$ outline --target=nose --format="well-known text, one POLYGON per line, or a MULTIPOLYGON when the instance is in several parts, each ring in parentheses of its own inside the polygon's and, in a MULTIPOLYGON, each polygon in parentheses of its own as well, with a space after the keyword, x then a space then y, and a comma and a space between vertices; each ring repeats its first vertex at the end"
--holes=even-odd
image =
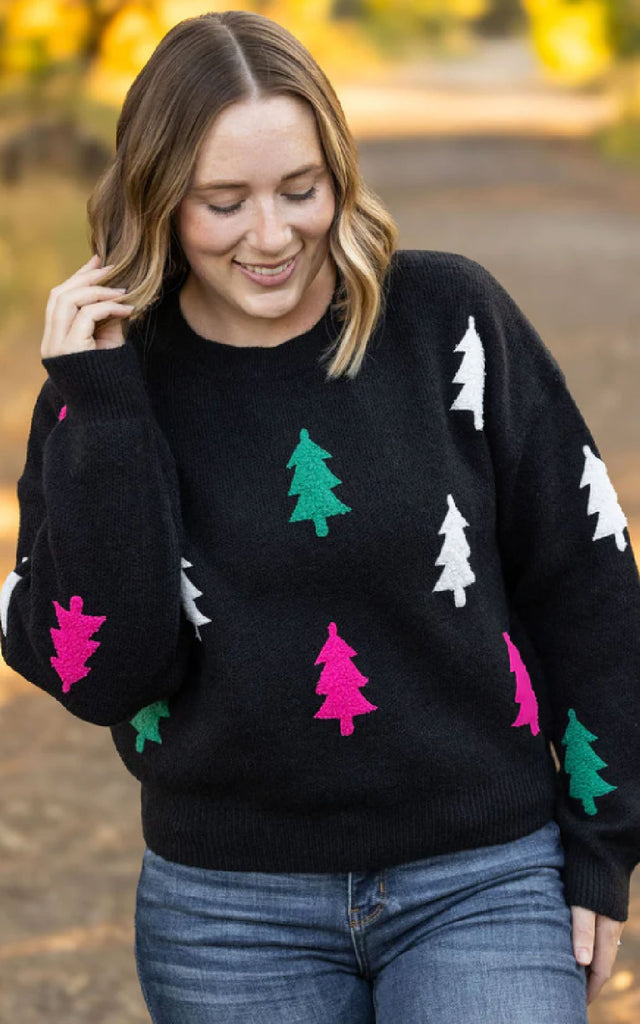
POLYGON ((286 214, 278 205, 277 201, 266 200, 262 203, 258 203, 254 221, 248 233, 249 243, 253 251, 269 256, 277 257, 288 249, 292 235, 291 227, 288 223, 286 214))

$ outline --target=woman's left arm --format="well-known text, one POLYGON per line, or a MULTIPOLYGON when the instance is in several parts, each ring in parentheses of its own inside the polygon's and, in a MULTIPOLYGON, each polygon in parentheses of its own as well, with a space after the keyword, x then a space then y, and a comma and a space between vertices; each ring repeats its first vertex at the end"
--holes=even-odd
POLYGON ((556 752, 560 766, 556 813, 565 851, 564 879, 567 902, 620 922, 627 918, 630 873, 640 859, 640 580, 625 517, 598 446, 562 377, 558 375, 541 390, 512 481, 503 481, 505 490, 499 503, 497 529, 507 593, 534 646, 543 674, 547 705, 544 730, 556 752))
MULTIPOLYGON (((496 498, 496 535, 508 600, 533 644, 539 664, 541 726, 559 761, 556 812, 565 854, 564 883, 567 904, 591 913, 589 927, 594 933, 591 992, 610 968, 620 925, 627 918, 630 875, 640 859, 640 578, 624 514, 600 450, 567 385, 563 371, 523 312, 493 276, 476 263, 466 276, 473 279, 473 296, 462 295, 464 310, 473 313, 485 356, 483 429, 492 458, 496 498)), ((578 937, 584 934, 584 914, 573 910, 578 937)))

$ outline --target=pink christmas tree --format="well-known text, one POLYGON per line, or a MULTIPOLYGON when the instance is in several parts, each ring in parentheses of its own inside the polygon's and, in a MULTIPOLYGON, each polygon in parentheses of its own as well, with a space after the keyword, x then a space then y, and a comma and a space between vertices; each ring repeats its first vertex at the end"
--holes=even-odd
POLYGON ((358 653, 338 636, 336 622, 331 622, 328 627, 329 635, 316 660, 315 664, 325 663, 315 693, 326 696, 326 701, 313 717, 320 719, 339 719, 341 736, 347 736, 354 732, 353 717, 377 710, 359 691, 368 681, 353 664, 351 659, 358 653))
POLYGON ((49 630, 58 656, 51 656, 51 663, 62 680, 62 692, 68 692, 72 684, 86 676, 92 669, 84 664, 101 644, 88 638, 100 628, 107 616, 92 616, 82 614, 83 599, 77 595, 70 598, 70 606, 68 610, 54 600, 53 602, 60 629, 53 627, 49 630))
POLYGON ((520 704, 520 709, 516 719, 511 725, 516 726, 529 725, 531 732, 534 736, 539 733, 538 704, 531 682, 530 677, 519 651, 510 638, 508 632, 503 632, 503 637, 509 650, 510 670, 516 674, 516 686, 515 701, 520 704))

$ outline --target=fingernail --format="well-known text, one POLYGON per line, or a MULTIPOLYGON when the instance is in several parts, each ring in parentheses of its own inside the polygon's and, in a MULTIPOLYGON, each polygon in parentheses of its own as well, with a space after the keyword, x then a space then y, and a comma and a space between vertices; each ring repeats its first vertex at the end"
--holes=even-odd
POLYGON ((585 948, 579 948, 576 952, 576 958, 578 962, 582 965, 586 966, 590 963, 591 959, 591 955, 589 950, 585 948))

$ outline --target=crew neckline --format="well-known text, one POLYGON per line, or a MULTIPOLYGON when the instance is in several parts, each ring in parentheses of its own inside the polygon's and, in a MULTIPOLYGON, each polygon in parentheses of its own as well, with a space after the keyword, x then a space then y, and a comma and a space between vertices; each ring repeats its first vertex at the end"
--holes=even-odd
POLYGON ((167 292, 156 309, 158 321, 152 344, 160 347, 166 357, 204 374, 234 378, 248 378, 293 376, 305 372, 325 373, 327 361, 319 362, 320 358, 339 334, 340 322, 334 308, 340 282, 339 274, 333 295, 321 317, 311 328, 274 346, 238 346, 206 338, 194 330, 183 315, 179 300, 181 282, 167 292))

